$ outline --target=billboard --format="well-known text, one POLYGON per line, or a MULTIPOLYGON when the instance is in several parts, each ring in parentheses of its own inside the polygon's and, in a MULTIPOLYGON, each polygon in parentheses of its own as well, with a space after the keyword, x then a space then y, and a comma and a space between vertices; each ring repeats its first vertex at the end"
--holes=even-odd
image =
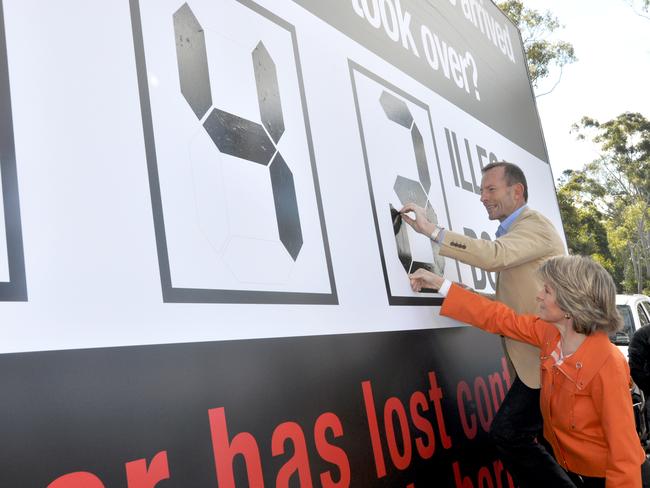
POLYGON ((347 486, 507 486, 512 481, 486 439, 490 423, 511 382, 498 339, 437 316, 442 298, 434 292, 413 293, 406 275, 421 266, 488 293, 494 290, 496 276, 440 256, 436 245, 405 226, 394 226, 394 211, 410 200, 420 203, 440 226, 490 240, 496 226, 489 221, 478 197, 482 166, 501 158, 520 164, 529 179, 531 205, 561 227, 553 181, 517 31, 490 1, 433 0, 144 0, 59 4, 34 0, 2 0, 0 63, 0 145, 4 238, 0 242, 0 305, 3 317, 0 362, 2 456, 0 485, 28 487, 347 486))

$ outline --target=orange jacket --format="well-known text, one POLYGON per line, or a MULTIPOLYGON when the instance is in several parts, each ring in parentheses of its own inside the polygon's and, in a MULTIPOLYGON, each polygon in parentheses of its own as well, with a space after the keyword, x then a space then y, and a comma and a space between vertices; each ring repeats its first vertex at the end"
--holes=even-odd
POLYGON ((489 300, 453 284, 439 314, 474 325, 490 332, 503 335, 541 347, 541 385, 540 404, 544 422, 544 436, 551 443, 557 460, 565 469, 585 476, 606 478, 606 488, 624 488, 641 487, 640 468, 645 456, 636 431, 629 388, 630 382, 629 368, 625 359, 604 333, 595 333, 587 337, 580 347, 558 367, 551 355, 560 339, 559 329, 535 316, 518 315, 501 303, 489 300))

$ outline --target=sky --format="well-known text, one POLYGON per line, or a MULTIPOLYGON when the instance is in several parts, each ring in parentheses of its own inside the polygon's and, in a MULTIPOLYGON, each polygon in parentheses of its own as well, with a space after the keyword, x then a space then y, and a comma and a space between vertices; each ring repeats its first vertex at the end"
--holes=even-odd
POLYGON ((553 174, 556 179, 567 169, 579 169, 598 156, 598 147, 587 141, 578 141, 575 134, 570 133, 571 125, 586 115, 603 122, 609 120, 626 111, 637 112, 650 119, 650 19, 639 16, 625 0, 524 0, 525 6, 541 11, 550 10, 565 27, 557 32, 557 37, 573 44, 578 61, 564 67, 559 84, 550 94, 538 96, 550 89, 558 79, 559 70, 552 72, 546 81, 539 83, 537 103, 553 174))

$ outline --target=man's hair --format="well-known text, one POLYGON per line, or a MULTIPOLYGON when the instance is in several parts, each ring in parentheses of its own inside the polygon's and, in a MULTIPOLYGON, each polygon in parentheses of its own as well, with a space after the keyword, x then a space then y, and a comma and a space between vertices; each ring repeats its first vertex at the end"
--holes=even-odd
POLYGON ((514 185, 518 183, 522 183, 524 190, 523 196, 526 203, 528 199, 528 188, 525 176, 522 170, 516 165, 505 160, 488 164, 481 170, 483 174, 492 169, 500 167, 504 167, 504 177, 508 186, 514 185))
POLYGON ((616 289, 612 277, 602 266, 588 257, 574 255, 570 256, 556 256, 545 261, 538 270, 538 276, 556 291, 556 303, 562 311, 569 314, 573 320, 573 327, 576 332, 587 335, 601 331, 607 333, 611 333, 620 329, 622 325, 622 319, 616 308, 616 289))

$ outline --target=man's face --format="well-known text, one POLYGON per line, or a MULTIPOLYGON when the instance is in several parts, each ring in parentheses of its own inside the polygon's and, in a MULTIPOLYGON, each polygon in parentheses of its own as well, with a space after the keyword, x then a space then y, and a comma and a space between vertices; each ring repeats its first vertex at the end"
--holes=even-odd
POLYGON ((489 170, 482 175, 480 199, 487 211, 489 219, 502 221, 512 214, 515 210, 521 206, 521 199, 517 196, 516 185, 508 186, 507 182, 504 174, 506 170, 502 167, 497 167, 489 170))

